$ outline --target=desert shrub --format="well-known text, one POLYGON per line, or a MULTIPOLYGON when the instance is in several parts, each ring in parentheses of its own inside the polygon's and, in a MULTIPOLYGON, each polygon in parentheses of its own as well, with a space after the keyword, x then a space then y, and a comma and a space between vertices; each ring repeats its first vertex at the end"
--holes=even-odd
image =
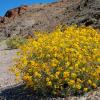
POLYGON ((18 47, 26 42, 26 39, 21 36, 16 36, 9 38, 6 42, 8 48, 11 49, 17 49, 18 47))
POLYGON ((30 86, 33 90, 37 91, 41 91, 41 93, 45 94, 47 93, 59 96, 73 95, 77 94, 81 94, 89 91, 96 88, 100 85, 100 51, 99 53, 100 47, 100 35, 96 30, 91 27, 87 27, 83 26, 79 27, 75 26, 66 26, 62 27, 58 27, 55 31, 48 34, 35 33, 35 35, 34 39, 29 39, 27 43, 20 47, 21 51, 19 54, 21 58, 17 59, 17 63, 15 66, 13 71, 15 71, 17 77, 18 76, 20 75, 22 79, 29 88, 30 86))

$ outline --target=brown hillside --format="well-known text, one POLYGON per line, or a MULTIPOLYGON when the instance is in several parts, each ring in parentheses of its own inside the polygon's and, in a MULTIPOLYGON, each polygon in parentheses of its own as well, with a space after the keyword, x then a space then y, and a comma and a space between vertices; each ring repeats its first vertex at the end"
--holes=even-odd
POLYGON ((84 24, 87 26, 90 25, 94 26, 92 27, 100 28, 100 0, 60 0, 59 2, 55 2, 50 4, 41 4, 29 6, 24 5, 24 6, 12 9, 6 12, 6 13, 4 17, 0 17, 0 39, 5 39, 10 36, 18 34, 25 35, 30 34, 30 35, 35 31, 52 31, 56 25, 61 24, 61 23, 70 25, 74 23, 79 25, 84 24))

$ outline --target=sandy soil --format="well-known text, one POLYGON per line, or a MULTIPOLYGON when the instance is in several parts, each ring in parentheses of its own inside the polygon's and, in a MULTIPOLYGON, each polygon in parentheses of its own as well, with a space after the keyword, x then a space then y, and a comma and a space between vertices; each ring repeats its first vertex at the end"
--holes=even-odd
POLYGON ((15 56, 16 58, 16 52, 19 50, 16 49, 12 50, 8 50, 6 45, 5 41, 4 41, 0 43, 0 88, 2 88, 16 84, 15 80, 14 76, 15 77, 9 70, 9 69, 13 64, 13 60, 15 56))

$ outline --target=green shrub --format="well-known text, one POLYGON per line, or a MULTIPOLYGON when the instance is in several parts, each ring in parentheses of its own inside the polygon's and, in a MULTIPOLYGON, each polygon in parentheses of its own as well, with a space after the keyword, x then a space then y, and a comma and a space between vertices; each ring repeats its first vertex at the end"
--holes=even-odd
POLYGON ((7 40, 6 43, 9 49, 16 49, 21 45, 25 43, 26 43, 27 40, 21 36, 14 36, 16 37, 12 37, 7 40))

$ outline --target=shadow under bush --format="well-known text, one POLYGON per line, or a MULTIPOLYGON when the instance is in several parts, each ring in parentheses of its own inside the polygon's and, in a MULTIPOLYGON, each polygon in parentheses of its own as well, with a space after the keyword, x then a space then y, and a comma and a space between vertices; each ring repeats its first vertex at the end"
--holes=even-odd
POLYGON ((45 96, 42 94, 40 93, 42 92, 38 92, 34 91, 30 88, 26 88, 26 86, 24 85, 17 85, 19 86, 15 86, 7 88, 8 89, 1 90, 0 95, 0 100, 50 100, 52 99, 48 99, 46 98, 51 98, 54 97, 48 94, 45 96))

